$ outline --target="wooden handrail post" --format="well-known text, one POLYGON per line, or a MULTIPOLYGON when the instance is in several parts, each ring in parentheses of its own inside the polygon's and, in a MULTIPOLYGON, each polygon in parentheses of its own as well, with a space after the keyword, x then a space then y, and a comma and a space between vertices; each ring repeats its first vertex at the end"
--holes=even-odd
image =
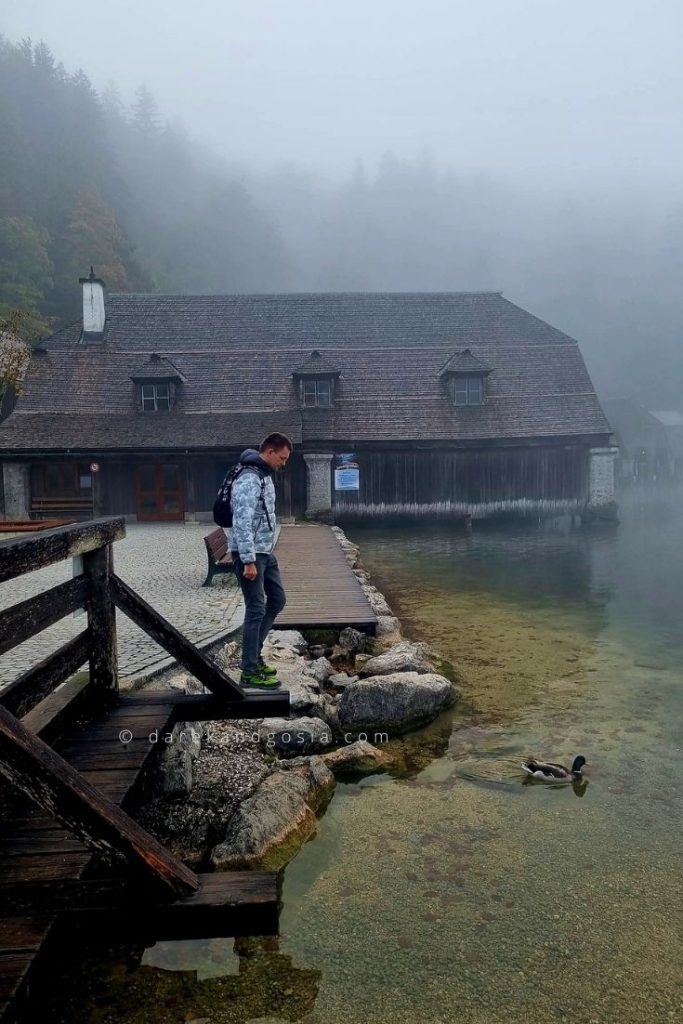
POLYGON ((118 691, 118 661, 115 608, 110 583, 110 578, 113 571, 113 548, 111 543, 83 555, 84 574, 89 582, 88 618, 92 642, 91 652, 89 661, 91 686, 100 691, 118 691))

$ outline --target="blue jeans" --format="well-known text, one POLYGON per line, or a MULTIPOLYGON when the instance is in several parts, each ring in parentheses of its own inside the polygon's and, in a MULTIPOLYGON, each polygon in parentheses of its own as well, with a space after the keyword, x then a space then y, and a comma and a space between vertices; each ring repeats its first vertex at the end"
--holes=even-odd
POLYGON ((257 577, 253 580, 246 579, 243 574, 244 565, 236 552, 232 552, 235 565, 235 572, 241 588, 245 605, 242 647, 242 671, 250 674, 258 672, 262 647, 276 617, 285 606, 286 598, 280 575, 277 559, 271 554, 256 553, 257 577))

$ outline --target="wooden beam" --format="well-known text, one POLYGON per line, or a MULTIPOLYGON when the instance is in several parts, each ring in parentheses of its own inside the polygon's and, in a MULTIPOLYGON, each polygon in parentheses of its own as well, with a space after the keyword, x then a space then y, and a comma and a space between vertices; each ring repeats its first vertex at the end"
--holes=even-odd
POLYGON ((198 875, 198 888, 194 894, 172 901, 159 903, 148 889, 119 878, 46 881, 0 885, 0 923, 6 919, 60 914, 68 915, 67 924, 87 923, 91 928, 99 919, 106 930, 138 932, 142 928, 153 933, 156 938, 213 937, 248 934, 276 934, 278 921, 278 876, 274 873, 251 871, 232 871, 198 875))
POLYGON ((291 711, 289 690, 278 689, 273 691, 253 692, 246 691, 245 699, 235 702, 200 694, 180 694, 174 705, 172 723, 185 722, 220 721, 234 719, 256 719, 268 717, 288 717, 291 711))
POLYGON ((22 723, 30 732, 43 738, 46 742, 59 733, 65 722, 74 718, 93 696, 88 673, 80 673, 59 687, 55 692, 51 693, 22 718, 22 723))
POLYGON ((110 576, 113 569, 113 550, 111 544, 85 554, 83 558, 84 573, 90 585, 90 592, 88 606, 88 620, 92 636, 92 644, 90 658, 90 677, 91 685, 100 692, 118 690, 118 663, 115 610, 110 587, 110 576))
POLYGON ((0 706, 0 772, 94 851, 111 861, 116 853, 123 854, 132 870, 154 884, 157 890, 172 898, 197 891, 198 879, 181 861, 174 857, 118 807, 108 800, 50 747, 32 734, 4 708, 0 706))
POLYGON ((79 576, 66 582, 10 607, 0 613, 0 656, 13 648, 79 608, 85 607, 88 593, 88 584, 84 576, 79 576))
POLYGON ((59 685, 76 672, 89 659, 91 648, 90 630, 85 630, 59 648, 54 653, 20 676, 0 692, 0 705, 18 717, 23 717, 59 685))
POLYGON ((113 573, 110 578, 110 583, 114 602, 131 620, 148 634, 216 696, 234 701, 242 701, 245 696, 243 689, 215 665, 173 626, 117 576, 113 573))
POLYGON ((125 537, 125 520, 121 517, 107 517, 80 524, 71 525, 44 532, 35 536, 15 538, 0 542, 0 582, 4 582, 47 565, 89 552, 125 537))

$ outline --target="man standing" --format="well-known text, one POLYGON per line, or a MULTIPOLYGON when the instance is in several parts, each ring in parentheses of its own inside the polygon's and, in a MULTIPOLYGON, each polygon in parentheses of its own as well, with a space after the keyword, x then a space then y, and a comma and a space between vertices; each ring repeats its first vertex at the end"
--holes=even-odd
POLYGON ((231 502, 233 517, 231 548, 236 576, 240 584, 245 604, 242 651, 241 685, 271 688, 280 686, 275 668, 266 664, 261 655, 263 644, 276 616, 284 608, 286 599, 277 561, 272 552, 275 539, 275 490, 272 473, 285 466, 293 447, 291 440, 282 433, 271 433, 261 442, 259 450, 247 449, 240 457, 240 464, 245 467, 232 483, 231 502))

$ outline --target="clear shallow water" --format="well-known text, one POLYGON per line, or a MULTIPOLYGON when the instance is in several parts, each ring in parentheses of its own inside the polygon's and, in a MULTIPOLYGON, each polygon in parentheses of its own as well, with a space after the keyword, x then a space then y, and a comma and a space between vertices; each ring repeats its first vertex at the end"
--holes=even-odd
POLYGON ((470 537, 448 526, 348 531, 362 546, 363 560, 412 634, 428 641, 454 666, 463 696, 459 704, 427 729, 391 742, 402 770, 339 787, 314 839, 285 871, 280 938, 271 941, 160 943, 140 954, 92 960, 69 1011, 53 1010, 53 1018, 93 1021, 300 1021, 333 1024, 346 1021, 504 1024, 560 1022, 666 1022, 683 1020, 682 746, 683 714, 683 496, 670 495, 656 506, 623 505, 619 530, 592 534, 558 525, 477 527, 470 537), (589 762, 586 791, 523 784, 516 766, 526 752, 566 762, 582 752, 589 762))

